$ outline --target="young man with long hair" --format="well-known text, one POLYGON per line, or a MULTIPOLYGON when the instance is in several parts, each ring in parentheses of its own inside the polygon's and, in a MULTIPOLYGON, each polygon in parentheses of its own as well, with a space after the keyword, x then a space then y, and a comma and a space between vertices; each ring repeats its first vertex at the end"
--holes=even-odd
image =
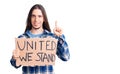
MULTIPOLYGON (((64 36, 61 28, 57 27, 57 24, 53 31, 55 33, 52 33, 50 28, 46 12, 43 6, 39 4, 35 4, 30 10, 28 15, 26 23, 26 27, 25 32, 21 35, 18 36, 18 38, 43 38, 50 37, 58 39, 57 46, 56 54, 61 60, 65 61, 69 60, 70 56, 68 45, 66 41, 65 40, 65 36, 64 36)), ((22 72, 23 70, 22 74, 54 74, 53 65, 46 65, 44 66, 22 66, 22 72)), ((19 56, 18 51, 14 50, 13 53, 12 57, 10 61, 12 66, 15 66, 13 67, 17 68, 21 67, 21 65, 17 66, 16 64, 16 60, 18 57, 19 56)))

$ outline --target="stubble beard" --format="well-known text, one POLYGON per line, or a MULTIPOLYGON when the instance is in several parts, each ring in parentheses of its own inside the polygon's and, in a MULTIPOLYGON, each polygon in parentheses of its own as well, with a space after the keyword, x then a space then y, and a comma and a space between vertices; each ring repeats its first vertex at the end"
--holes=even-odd
POLYGON ((42 27, 38 27, 36 28, 37 27, 32 27, 33 29, 37 30, 41 28, 42 27))

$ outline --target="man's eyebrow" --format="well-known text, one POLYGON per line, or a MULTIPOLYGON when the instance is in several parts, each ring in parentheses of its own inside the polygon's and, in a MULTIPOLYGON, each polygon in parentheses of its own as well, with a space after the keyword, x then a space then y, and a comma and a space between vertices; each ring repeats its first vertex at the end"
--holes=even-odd
POLYGON ((35 14, 30 14, 33 16, 35 16, 35 14))

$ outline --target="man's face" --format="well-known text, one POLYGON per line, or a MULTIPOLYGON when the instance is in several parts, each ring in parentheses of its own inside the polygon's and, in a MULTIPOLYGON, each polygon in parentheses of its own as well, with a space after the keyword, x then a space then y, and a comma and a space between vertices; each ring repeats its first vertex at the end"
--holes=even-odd
POLYGON ((32 13, 31 20, 33 30, 34 29, 38 29, 42 28, 42 25, 44 20, 43 15, 40 9, 34 9, 32 13))

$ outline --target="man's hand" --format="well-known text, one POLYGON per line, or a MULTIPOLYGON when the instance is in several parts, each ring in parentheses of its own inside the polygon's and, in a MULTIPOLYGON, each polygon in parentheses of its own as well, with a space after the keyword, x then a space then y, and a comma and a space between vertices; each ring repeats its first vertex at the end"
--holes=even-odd
POLYGON ((57 26, 57 21, 55 21, 55 28, 53 30, 54 34, 59 37, 60 36, 61 36, 63 32, 61 28, 57 26))

